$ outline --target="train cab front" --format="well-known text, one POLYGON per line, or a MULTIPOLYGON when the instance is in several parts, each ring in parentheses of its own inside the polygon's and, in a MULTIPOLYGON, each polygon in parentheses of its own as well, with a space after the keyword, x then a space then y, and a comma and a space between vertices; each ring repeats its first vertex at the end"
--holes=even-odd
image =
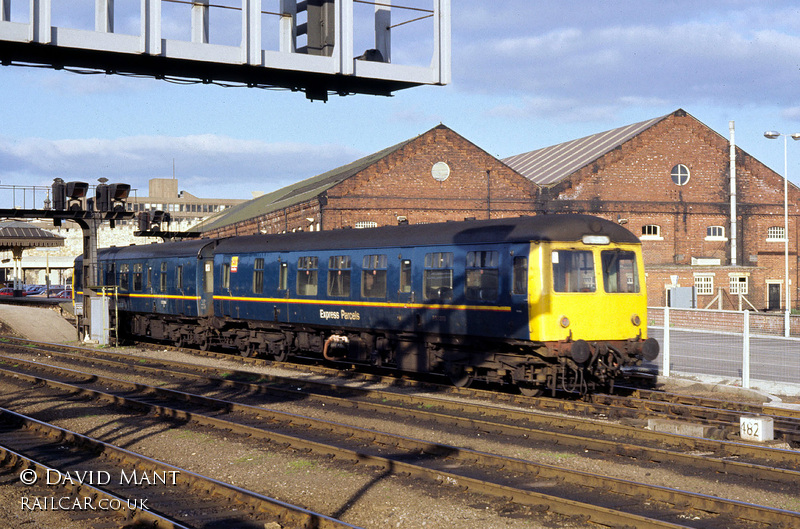
POLYGON ((530 274, 531 281, 539 281, 530 300, 530 322, 531 340, 543 344, 544 355, 553 362, 545 384, 550 388, 583 393, 599 387, 613 387, 614 381, 623 375, 623 370, 655 359, 659 352, 658 341, 647 336, 647 305, 640 245, 632 243, 614 243, 606 235, 595 235, 573 242, 549 242, 536 245, 532 250, 541 266, 538 275, 530 274))

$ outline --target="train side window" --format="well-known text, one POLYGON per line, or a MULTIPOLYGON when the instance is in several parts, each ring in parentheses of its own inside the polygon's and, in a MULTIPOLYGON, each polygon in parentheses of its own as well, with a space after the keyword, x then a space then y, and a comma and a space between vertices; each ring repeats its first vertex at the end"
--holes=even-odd
POLYGON ((175 272, 175 288, 178 289, 182 289, 183 287, 183 267, 184 266, 180 265, 176 267, 175 272))
POLYGON ((108 263, 106 270, 106 275, 105 284, 109 286, 113 286, 116 284, 115 277, 116 277, 115 270, 115 263, 108 263))
POLYGON ((153 288, 152 287, 152 267, 148 266, 147 268, 146 285, 147 289, 153 288))
POLYGON ((387 255, 366 255, 363 257, 361 283, 361 296, 365 298, 386 298, 387 290, 387 255))
POLYGON ((351 256, 329 256, 328 270, 327 292, 329 296, 340 297, 346 297, 350 296, 351 278, 351 256))
POLYGON ((425 267, 423 279, 423 288, 425 298, 429 300, 437 300, 442 301, 451 300, 453 296, 453 253, 449 252, 434 252, 425 255, 425 267))
POLYGON ((120 265, 119 272, 119 290, 126 293, 129 289, 129 265, 126 263, 120 265))
POLYGON ((281 261, 279 271, 278 290, 288 290, 288 263, 282 262, 281 261))
POLYGON ((297 271, 297 295, 316 296, 318 289, 318 257, 314 256, 308 256, 298 258, 297 271))
POLYGON ((258 293, 263 293, 263 286, 264 264, 264 258, 256 258, 254 263, 253 282, 253 293, 260 294, 258 293))
POLYGON ((213 270, 213 260, 207 260, 203 262, 204 270, 204 287, 205 293, 213 293, 214 289, 213 270))
POLYGON ((524 256, 519 256, 513 258, 512 285, 512 293, 516 295, 527 295, 528 273, 528 259, 524 256))
POLYGON ((478 301, 493 301, 497 299, 499 290, 498 251, 469 251, 466 257, 465 284, 465 298, 469 300, 478 301))
POLYGON ((133 291, 141 291, 143 286, 143 265, 140 263, 135 263, 133 266, 133 291))
POLYGON ((230 263, 223 263, 222 266, 222 285, 221 285, 223 289, 230 289, 230 273, 231 267, 230 263))
POLYGON ((592 252, 588 251, 568 250, 552 251, 553 287, 556 292, 596 292, 594 261, 592 252))
POLYGON ((412 293, 412 271, 411 260, 401 260, 400 267, 400 278, 399 293, 412 293))
POLYGON ((640 290, 635 253, 631 251, 608 250, 601 253, 604 287, 606 292, 611 293, 638 293, 640 290))
POLYGON ((160 266, 159 288, 160 292, 165 292, 167 289, 167 262, 162 262, 160 266))

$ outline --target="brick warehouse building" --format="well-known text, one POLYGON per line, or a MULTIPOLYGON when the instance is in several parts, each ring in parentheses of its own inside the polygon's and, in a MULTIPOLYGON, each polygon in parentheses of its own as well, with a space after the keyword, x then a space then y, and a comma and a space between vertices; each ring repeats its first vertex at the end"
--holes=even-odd
MULTIPOLYGON (((502 163, 442 124, 412 139, 346 165, 232 208, 205 226, 204 235, 215 236, 386 225, 404 220, 412 224, 469 218, 493 218, 543 213, 586 212, 620 222, 642 239, 651 305, 664 305, 672 288, 696 286, 697 307, 776 309, 784 306, 783 178, 739 148, 735 148, 737 229, 731 237, 731 155, 730 141, 681 109, 668 115, 507 158, 502 163)), ((791 306, 798 306, 797 277, 798 208, 799 190, 789 185, 791 306)))
MULTIPOLYGON (((785 307, 784 228, 783 178, 739 148, 735 148, 735 182, 736 230, 731 231, 731 142, 680 108, 669 115, 503 159, 505 163, 541 186, 537 212, 585 212, 623 223, 642 240, 647 275, 649 305, 665 305, 668 291, 675 287, 695 286, 697 307, 775 309, 785 307)), ((799 189, 789 184, 789 250, 791 306, 798 307, 797 273, 798 213, 799 189)))
POLYGON ((402 221, 414 224, 453 220, 499 218, 533 214, 538 194, 538 186, 444 125, 439 125, 423 134, 343 166, 231 208, 223 214, 199 227, 205 236, 220 236, 371 227, 397 224, 402 221))

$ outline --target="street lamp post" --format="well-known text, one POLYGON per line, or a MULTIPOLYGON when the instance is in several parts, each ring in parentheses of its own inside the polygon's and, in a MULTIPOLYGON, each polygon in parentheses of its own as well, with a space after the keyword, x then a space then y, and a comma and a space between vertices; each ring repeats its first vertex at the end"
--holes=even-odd
POLYGON ((790 317, 789 319, 791 309, 790 302, 789 267, 789 252, 788 248, 789 244, 788 213, 788 173, 787 150, 787 138, 790 137, 794 140, 800 140, 800 133, 789 134, 785 134, 775 131, 768 131, 763 134, 767 139, 776 139, 783 136, 784 140, 784 233, 785 249, 784 253, 785 261, 785 295, 786 303, 784 333, 785 337, 789 337, 790 333, 790 317))

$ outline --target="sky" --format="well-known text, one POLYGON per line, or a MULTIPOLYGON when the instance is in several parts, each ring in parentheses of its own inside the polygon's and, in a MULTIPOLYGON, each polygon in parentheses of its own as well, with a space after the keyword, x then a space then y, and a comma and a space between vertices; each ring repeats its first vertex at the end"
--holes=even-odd
MULTIPOLYGON (((763 132, 800 133, 800 5, 791 1, 714 0, 632 1, 599 2, 595 0, 490 2, 474 0, 452 0, 452 82, 446 86, 419 86, 395 92, 391 97, 365 95, 333 96, 326 102, 310 101, 300 92, 208 85, 184 85, 148 78, 82 74, 23 66, 0 66, 0 207, 41 207, 42 190, 58 178, 96 183, 99 177, 130 184, 145 197, 149 178, 178 178, 179 188, 201 198, 249 198, 324 172, 423 133, 442 123, 494 156, 502 158, 671 113, 680 107, 727 138, 729 121, 735 121, 737 145, 781 174, 785 173, 783 142, 764 138, 763 132), (35 197, 11 186, 42 186, 35 197)), ((397 64, 427 64, 431 53, 431 19, 400 25, 392 32, 392 61, 397 64)), ((53 26, 93 29, 93 0, 53 1, 53 26)), ((181 4, 163 4, 163 37, 188 40, 189 18, 181 4)), ((211 13, 212 43, 237 44, 240 23, 237 15, 211 13)), ((117 2, 116 32, 138 33, 138 12, 125 12, 127 2, 117 2)), ((788 172, 790 181, 800 186, 800 143, 788 142, 788 172)), ((28 1, 12 0, 11 20, 27 22, 28 1)), ((357 12, 356 42, 369 40, 370 24, 360 26, 357 12)), ((431 7, 431 0, 394 0, 393 4, 431 7)), ((415 17, 395 8, 393 22, 415 17)), ((271 28, 265 24, 265 47, 270 46, 271 28)), ((264 10, 269 9, 276 0, 264 0, 264 10)))

